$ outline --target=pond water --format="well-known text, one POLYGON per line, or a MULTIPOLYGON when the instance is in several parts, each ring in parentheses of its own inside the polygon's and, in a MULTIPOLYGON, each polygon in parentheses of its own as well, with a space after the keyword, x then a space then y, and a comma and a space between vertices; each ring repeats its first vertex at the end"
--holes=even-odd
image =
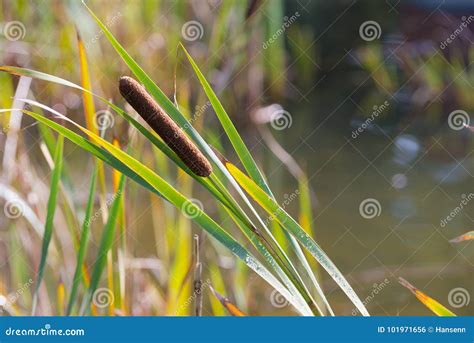
MULTIPOLYGON (((315 112, 313 108, 296 106, 288 110, 293 114, 293 125, 283 133, 276 132, 278 139, 293 156, 304 165, 317 198, 314 220, 315 235, 318 241, 352 284, 361 298, 365 300, 370 313, 376 315, 430 315, 429 311, 406 289, 398 283, 398 277, 404 278, 460 315, 472 314, 473 304, 468 298, 473 294, 474 278, 473 272, 474 250, 472 243, 449 243, 450 239, 473 229, 474 205, 472 150, 466 147, 465 130, 454 133, 448 129, 432 136, 420 136, 410 125, 392 133, 377 125, 357 135, 352 134, 358 125, 348 124, 347 116, 337 113, 327 116, 315 112), (459 140, 458 144, 446 144, 446 138, 459 140), (456 303, 456 295, 464 300, 456 303)), ((291 177, 280 163, 268 162, 271 184, 288 185, 280 195, 292 193, 295 186, 290 186, 291 177)), ((328 280, 326 288, 334 291, 331 295, 340 305, 339 311, 348 315, 352 313, 343 294, 328 280)))

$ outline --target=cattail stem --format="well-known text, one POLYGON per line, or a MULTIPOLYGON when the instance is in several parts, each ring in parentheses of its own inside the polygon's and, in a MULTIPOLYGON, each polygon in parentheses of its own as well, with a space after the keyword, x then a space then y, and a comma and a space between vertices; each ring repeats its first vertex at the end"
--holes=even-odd
POLYGON ((199 243, 200 244, 198 235, 194 235, 194 241, 193 239, 194 247, 194 258, 195 262, 194 271, 194 280, 193 284, 195 300, 194 301, 195 309, 194 307, 195 316, 202 316, 202 285, 203 287, 202 280, 202 264, 200 261, 199 243))
POLYGON ((132 78, 124 76, 120 78, 119 85, 120 92, 125 99, 163 140, 179 157, 185 163, 187 167, 197 175, 203 177, 209 176, 212 172, 212 165, 195 145, 184 133, 181 129, 164 111, 148 93, 144 87, 132 78))

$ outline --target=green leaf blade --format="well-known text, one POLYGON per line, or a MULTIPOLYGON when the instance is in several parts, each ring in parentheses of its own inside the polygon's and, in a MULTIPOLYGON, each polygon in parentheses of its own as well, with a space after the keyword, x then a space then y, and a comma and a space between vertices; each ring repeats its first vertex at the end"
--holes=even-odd
POLYGON ((266 193, 252 180, 230 162, 226 162, 226 166, 237 181, 248 193, 256 202, 260 204, 263 209, 280 223, 284 229, 288 230, 318 261, 344 292, 364 316, 370 316, 362 302, 342 274, 326 254, 319 246, 303 229, 294 219, 290 216, 266 193))
POLYGON ((222 104, 190 54, 187 51, 181 43, 181 46, 185 53, 207 96, 210 102, 213 107, 218 118, 245 169, 253 180, 263 189, 269 194, 272 194, 261 172, 256 163, 227 113, 222 104))
POLYGON ((76 299, 79 283, 83 278, 83 265, 85 257, 87 252, 88 240, 89 239, 91 222, 90 222, 94 205, 94 200, 97 176, 97 165, 92 175, 92 177, 89 192, 89 196, 87 201, 86 210, 81 232, 80 243, 79 249, 77 255, 76 267, 73 278, 73 282, 66 313, 70 315, 74 305, 76 299))
POLYGON ((46 264, 47 255, 53 232, 53 222, 57 204, 57 199, 63 162, 63 153, 64 137, 59 134, 57 141, 54 158, 54 166, 51 178, 50 187, 50 192, 47 205, 47 213, 42 244, 40 261, 38 269, 37 279, 34 294, 32 309, 31 313, 34 315, 36 311, 38 297, 38 293, 43 277, 46 264))

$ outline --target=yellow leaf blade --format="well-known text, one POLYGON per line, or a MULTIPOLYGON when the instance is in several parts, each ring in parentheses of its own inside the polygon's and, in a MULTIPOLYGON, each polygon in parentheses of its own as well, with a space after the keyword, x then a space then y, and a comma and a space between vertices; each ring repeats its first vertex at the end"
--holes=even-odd
POLYGON ((232 303, 231 303, 229 299, 225 297, 218 293, 215 289, 210 286, 211 291, 212 291, 215 296, 229 312, 232 316, 237 316, 241 317, 242 316, 247 316, 245 313, 238 309, 238 307, 232 303))
POLYGON ((470 231, 464 234, 454 238, 449 241, 449 242, 454 243, 458 243, 466 241, 473 240, 474 238, 474 231, 470 231))
MULTIPOLYGON (((82 92, 83 98, 85 116, 86 128, 93 133, 97 135, 99 134, 95 116, 95 107, 93 97, 92 88, 86 53, 84 44, 77 30, 76 30, 79 55, 81 82, 82 87, 87 91, 82 92)), ((106 209, 106 195, 105 172, 102 162, 98 160, 97 162, 98 166, 98 173, 99 185, 101 192, 100 196, 101 198, 101 206, 106 209)), ((107 211, 102 211, 102 217, 105 224, 107 211)))
POLYGON ((423 304, 434 313, 439 316, 456 316, 456 315, 437 301, 429 296, 422 292, 403 278, 399 277, 399 283, 405 287, 413 293, 417 298, 423 304))
MULTIPOLYGON (((78 32, 77 33, 77 42, 78 46, 80 67, 81 75, 81 83, 82 87, 90 91, 92 90, 90 77, 87 60, 85 49, 83 42, 78 32)), ((83 92, 83 98, 85 114, 86 126, 89 130, 96 134, 98 133, 98 130, 95 124, 94 125, 95 108, 92 94, 87 92, 83 92)))

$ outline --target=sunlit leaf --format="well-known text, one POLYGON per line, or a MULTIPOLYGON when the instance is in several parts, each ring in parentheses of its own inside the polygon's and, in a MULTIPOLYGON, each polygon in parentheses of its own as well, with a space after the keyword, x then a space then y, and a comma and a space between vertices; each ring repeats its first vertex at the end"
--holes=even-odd
POLYGON ((294 236, 313 256, 329 274, 354 304, 363 315, 368 316, 369 315, 365 307, 352 288, 342 274, 321 248, 304 230, 297 222, 251 179, 230 162, 225 161, 225 165, 233 176, 246 192, 272 217, 280 223, 282 227, 294 236))
POLYGON ((407 281, 399 276, 399 283, 405 287, 413 293, 417 298, 423 304, 434 313, 439 316, 456 316, 455 314, 435 300, 422 292, 407 281))
POLYGON ((228 298, 223 296, 217 292, 214 288, 210 286, 210 288, 214 295, 229 312, 232 316, 246 316, 246 314, 244 313, 235 306, 228 298))
POLYGON ((466 241, 473 240, 474 238, 474 231, 470 231, 466 233, 452 239, 448 242, 454 243, 458 243, 466 241))
MULTIPOLYGON (((86 51, 84 44, 78 32, 76 31, 79 54, 81 81, 83 89, 88 90, 88 92, 82 92, 84 107, 86 126, 89 130, 99 135, 99 133, 96 121, 97 121, 91 82, 89 68, 87 60, 86 51)), ((106 208, 105 204, 106 200, 106 193, 105 174, 102 162, 97 160, 99 186, 100 186, 101 205, 105 210, 101 212, 106 216, 106 208)))
POLYGON ((72 288, 70 294, 66 315, 70 315, 76 300, 77 292, 79 284, 81 280, 84 276, 84 260, 87 252, 87 248, 89 240, 91 221, 92 212, 94 204, 95 189, 96 185, 97 172, 95 170, 92 175, 85 215, 82 227, 82 230, 79 245, 79 249, 77 255, 76 267, 73 278, 72 288))
MULTIPOLYGON (((114 196, 110 208, 109 214, 103 230, 96 257, 93 270, 91 276, 91 280, 87 296, 84 299, 80 314, 85 314, 87 310, 87 306, 89 306, 94 294, 98 287, 101 277, 106 265, 107 260, 107 256, 112 246, 115 236, 120 206, 123 198, 123 192, 125 185, 125 176, 122 176, 117 191, 114 196)), ((113 307, 113 301, 109 306, 113 307)))
POLYGON ((269 188, 247 147, 238 133, 235 127, 215 93, 191 56, 184 47, 185 46, 181 45, 205 92, 209 100, 215 111, 215 112, 232 144, 246 170, 254 181, 262 188, 269 192, 270 192, 269 188))
POLYGON ((32 309, 32 315, 35 315, 38 298, 38 292, 43 278, 46 261, 48 255, 48 251, 53 232, 53 222, 57 204, 57 198, 60 178, 62 170, 63 158, 63 147, 64 137, 60 134, 57 139, 57 143, 54 158, 54 167, 51 178, 50 188, 50 192, 47 205, 47 214, 41 251, 41 255, 34 294, 32 309))
MULTIPOLYGON (((46 109, 63 119, 73 124, 108 150, 104 150, 94 143, 87 140, 68 129, 31 111, 23 110, 23 113, 27 114, 61 134, 82 148, 90 152, 115 168, 135 181, 138 182, 168 200, 180 210, 191 201, 178 192, 170 185, 147 167, 140 163, 124 152, 118 149, 111 144, 52 109, 42 105, 46 109)), ((307 315, 308 313, 294 297, 256 258, 241 245, 236 240, 196 206, 191 204, 192 209, 198 214, 193 218, 199 225, 245 263, 249 268, 253 270, 277 290, 301 313, 307 315)), ((31 104, 38 105, 40 104, 28 100, 31 104)))
POLYGON ((13 74, 13 75, 26 76, 62 85, 80 90, 84 92, 89 93, 101 101, 122 117, 133 126, 141 133, 155 146, 176 164, 188 174, 194 178, 197 182, 201 184, 223 203, 230 206, 227 200, 225 200, 221 193, 214 187, 208 178, 197 177, 165 143, 153 132, 146 128, 120 108, 104 98, 70 81, 49 74, 34 70, 10 66, 1 66, 0 71, 4 71, 13 74))
MULTIPOLYGON (((79 54, 80 70, 82 87, 90 91, 92 90, 89 70, 87 60, 86 54, 85 47, 81 38, 77 31, 77 39, 79 54)), ((93 96, 87 92, 83 92, 83 98, 85 115, 86 123, 86 127, 91 131, 98 134, 97 126, 95 123, 95 109, 93 96)))

